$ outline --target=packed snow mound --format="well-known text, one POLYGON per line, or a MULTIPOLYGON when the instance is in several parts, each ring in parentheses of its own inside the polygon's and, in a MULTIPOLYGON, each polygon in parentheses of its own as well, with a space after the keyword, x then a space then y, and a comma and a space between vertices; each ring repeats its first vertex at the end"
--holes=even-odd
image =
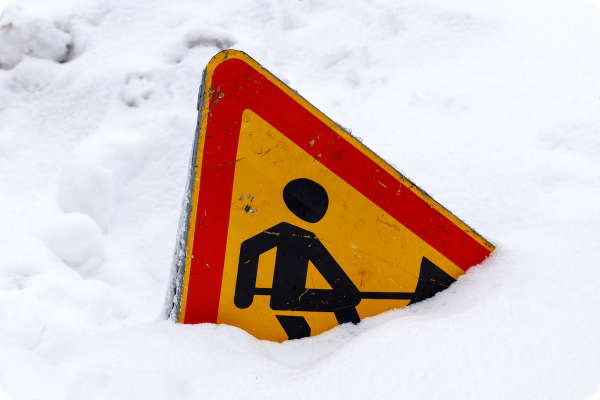
POLYGON ((96 264, 102 262, 104 258, 104 238, 98 224, 86 214, 78 213, 67 213, 51 223, 47 236, 47 243, 49 248, 64 262, 69 265, 76 267, 81 267, 85 264, 91 263, 96 264))
POLYGON ((60 29, 54 21, 32 16, 31 12, 18 5, 8 7, 0 19, 0 68, 10 69, 15 66, 26 56, 62 62, 66 61, 72 46, 72 39, 69 33, 60 29))
POLYGON ((0 386, 15 399, 59 399, 332 398, 583 399, 593 394, 600 383, 599 273, 600 121, 599 104, 600 18, 593 6, 578 0, 508 0, 501 2, 452 1, 352 2, 337 0, 200 2, 189 0, 119 0, 67 1, 16 0, 0 14, 0 319, 0 386), (316 337, 280 343, 260 342, 240 329, 223 325, 184 326, 163 320, 161 309, 167 288, 197 117, 196 103, 203 68, 218 51, 232 47, 247 52, 335 121, 347 126, 385 160, 392 162, 438 201, 498 246, 492 257, 470 270, 447 290, 422 303, 334 329, 316 337))

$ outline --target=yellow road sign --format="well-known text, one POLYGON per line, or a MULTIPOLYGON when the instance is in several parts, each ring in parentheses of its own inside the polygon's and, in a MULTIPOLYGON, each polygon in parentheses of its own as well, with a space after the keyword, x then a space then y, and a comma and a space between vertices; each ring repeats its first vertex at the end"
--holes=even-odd
POLYGON ((175 295, 174 305, 181 323, 222 323, 240 327, 260 339, 279 341, 318 334, 341 323, 352 322, 425 299, 444 289, 470 267, 479 263, 495 248, 373 153, 244 53, 230 50, 216 55, 207 67, 201 93, 199 122, 182 231, 174 261, 181 284, 175 295))

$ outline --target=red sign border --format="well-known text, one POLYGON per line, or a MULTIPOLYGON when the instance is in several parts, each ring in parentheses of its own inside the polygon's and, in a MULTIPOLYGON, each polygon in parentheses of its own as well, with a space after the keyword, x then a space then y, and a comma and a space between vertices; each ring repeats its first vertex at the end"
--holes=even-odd
POLYGON ((185 249, 184 259, 178 264, 186 271, 175 275, 181 277, 181 289, 175 294, 179 299, 178 321, 182 323, 217 323, 233 183, 235 174, 237 149, 243 110, 250 109, 329 169, 364 195, 463 270, 479 264, 494 250, 494 246, 457 218, 384 161, 243 52, 228 49, 216 55, 206 67, 199 105, 199 120, 190 174, 194 179, 190 182, 191 198, 187 230, 180 247, 180 253, 185 249))

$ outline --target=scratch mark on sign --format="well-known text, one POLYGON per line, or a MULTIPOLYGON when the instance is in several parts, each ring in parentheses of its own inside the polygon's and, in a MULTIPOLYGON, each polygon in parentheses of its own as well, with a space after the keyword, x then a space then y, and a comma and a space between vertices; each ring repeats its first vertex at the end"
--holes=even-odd
POLYGON ((273 235, 278 236, 281 234, 277 232, 271 232, 266 230, 262 232, 264 233, 273 235))
POLYGON ((401 231, 400 227, 394 224, 392 224, 386 221, 382 220, 378 217, 377 217, 376 221, 381 223, 394 229, 395 230, 400 232, 401 231))
POLYGON ((299 300, 301 299, 303 295, 307 293, 309 290, 309 288, 308 288, 299 296, 299 300))
POLYGON ((242 157, 242 158, 232 161, 229 162, 216 165, 208 166, 203 166, 203 168, 210 168, 223 166, 233 164, 238 162, 244 159, 246 157, 242 157))
POLYGON ((335 140, 333 140, 330 144, 323 152, 324 153, 335 144, 335 142, 341 138, 342 137, 338 135, 335 140))

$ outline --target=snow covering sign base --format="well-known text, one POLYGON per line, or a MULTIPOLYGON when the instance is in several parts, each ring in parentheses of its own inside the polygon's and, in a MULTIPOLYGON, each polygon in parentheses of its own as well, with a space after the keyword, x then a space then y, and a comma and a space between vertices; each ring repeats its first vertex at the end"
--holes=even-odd
POLYGON ((446 288, 470 267, 480 263, 494 250, 493 246, 348 133, 243 52, 228 50, 217 54, 206 67, 198 105, 199 117, 174 259, 167 311, 170 317, 182 323, 221 323, 240 327, 259 339, 278 341, 316 335, 342 323, 352 322, 425 299, 446 288))

